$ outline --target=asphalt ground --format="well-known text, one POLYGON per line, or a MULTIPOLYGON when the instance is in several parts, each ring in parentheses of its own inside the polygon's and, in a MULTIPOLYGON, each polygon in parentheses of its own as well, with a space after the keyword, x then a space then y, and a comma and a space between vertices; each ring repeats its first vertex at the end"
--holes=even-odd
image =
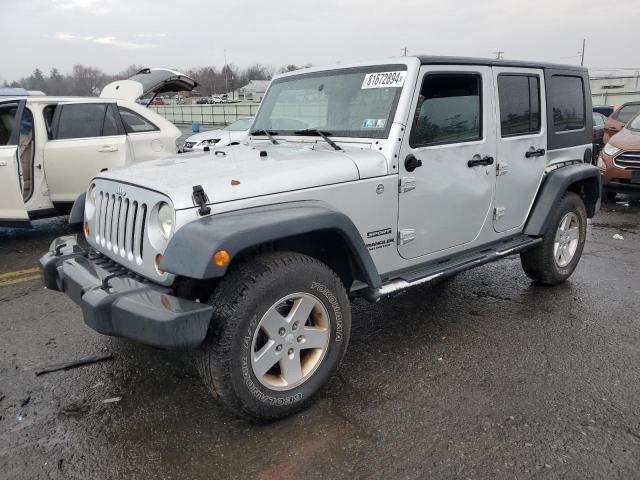
POLYGON ((63 218, 37 222, 34 230, 0 230, 0 479, 103 479, 126 478, 193 479, 246 479, 347 478, 351 479, 498 478, 640 478, 640 201, 622 197, 607 204, 590 223, 585 253, 571 280, 555 288, 536 286, 523 274, 517 256, 478 268, 434 285, 420 286, 374 305, 359 301, 354 302, 351 343, 341 369, 308 410, 282 421, 259 424, 232 417, 202 386, 188 352, 165 351, 98 334, 84 325, 80 310, 64 295, 44 289, 37 272, 37 262, 53 238, 72 232, 63 218), (114 359, 76 369, 35 376, 38 367, 109 352, 114 359))

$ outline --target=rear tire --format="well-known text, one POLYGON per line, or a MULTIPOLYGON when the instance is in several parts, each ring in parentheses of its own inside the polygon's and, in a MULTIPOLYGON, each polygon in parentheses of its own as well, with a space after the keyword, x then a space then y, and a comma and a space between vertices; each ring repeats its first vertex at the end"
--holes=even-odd
POLYGON ((546 285, 556 285, 565 281, 574 272, 582 253, 586 237, 587 216, 584 204, 580 196, 572 192, 566 192, 552 214, 552 218, 547 231, 544 235, 542 243, 520 255, 523 269, 529 278, 546 285))
POLYGON ((348 297, 340 278, 326 265, 311 257, 291 252, 279 252, 258 256, 239 265, 224 277, 209 300, 214 309, 210 329, 198 359, 198 369, 205 384, 228 408, 237 414, 263 420, 274 419, 292 414, 307 406, 312 398, 332 376, 345 354, 349 338, 351 319, 348 297))

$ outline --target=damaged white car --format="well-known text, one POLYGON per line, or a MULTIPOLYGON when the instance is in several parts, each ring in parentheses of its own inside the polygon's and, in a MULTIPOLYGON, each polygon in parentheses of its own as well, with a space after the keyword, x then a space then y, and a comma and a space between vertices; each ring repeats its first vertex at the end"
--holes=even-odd
POLYGON ((86 189, 86 185, 96 174, 140 162, 160 158, 177 153, 177 141, 181 134, 179 129, 159 115, 136 102, 140 98, 173 91, 190 91, 197 85, 194 80, 178 72, 165 69, 143 69, 131 78, 107 84, 98 98, 37 96, 31 97, 8 97, 0 99, 0 227, 31 227, 31 220, 69 213, 74 202, 86 189))

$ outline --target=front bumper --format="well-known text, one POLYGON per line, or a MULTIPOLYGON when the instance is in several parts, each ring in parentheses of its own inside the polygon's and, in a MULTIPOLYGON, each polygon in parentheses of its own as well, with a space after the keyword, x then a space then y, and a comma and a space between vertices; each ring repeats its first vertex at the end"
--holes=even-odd
POLYGON ((212 306, 174 296, 170 288, 164 287, 135 275, 94 250, 81 248, 73 237, 64 237, 54 241, 52 250, 40 259, 45 284, 48 289, 64 292, 81 307, 85 323, 99 333, 127 338, 154 346, 165 348, 191 348, 199 346, 206 337, 212 312, 212 306))

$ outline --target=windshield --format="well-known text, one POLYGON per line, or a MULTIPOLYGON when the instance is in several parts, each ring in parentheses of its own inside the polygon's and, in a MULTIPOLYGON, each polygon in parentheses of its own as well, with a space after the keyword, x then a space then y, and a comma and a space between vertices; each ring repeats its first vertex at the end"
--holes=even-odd
POLYGON ((231 131, 243 131, 247 130, 251 127, 253 120, 251 119, 239 119, 231 124, 224 128, 224 130, 231 131))
POLYGON ((372 67, 354 68, 284 77, 273 82, 266 95, 253 126, 253 130, 270 130, 280 135, 290 135, 297 131, 308 129, 317 129, 333 136, 379 138, 385 138, 388 134, 406 75, 406 65, 385 65, 372 67))
POLYGON ((627 127, 628 129, 636 131, 640 131, 640 115, 638 115, 632 119, 629 123, 627 127))

